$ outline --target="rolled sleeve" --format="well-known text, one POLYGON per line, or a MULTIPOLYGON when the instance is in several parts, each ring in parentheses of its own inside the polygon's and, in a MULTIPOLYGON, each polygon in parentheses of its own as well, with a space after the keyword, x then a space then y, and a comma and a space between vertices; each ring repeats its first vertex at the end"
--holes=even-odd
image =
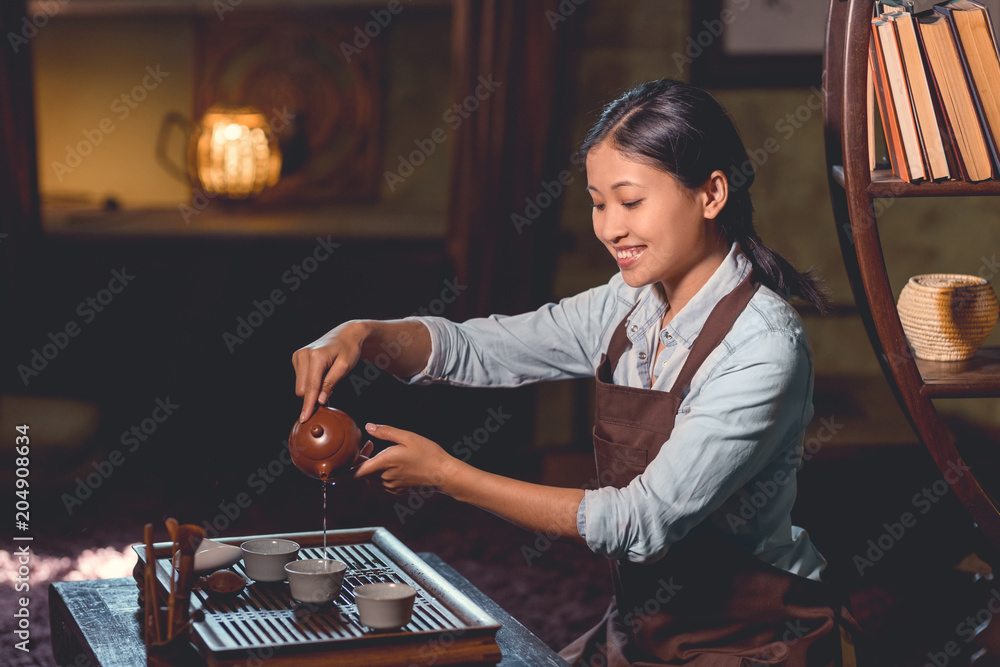
POLYGON ((428 329, 431 343, 431 351, 424 369, 410 377, 398 377, 403 383, 411 384, 426 385, 444 381, 444 370, 446 366, 446 356, 445 351, 449 348, 446 342, 449 337, 449 321, 442 318, 432 317, 415 317, 404 318, 404 321, 420 322, 428 329))
POLYGON ((586 542, 586 494, 581 501, 577 513, 577 524, 578 532, 581 538, 586 542))
MULTIPOLYGON (((805 422, 811 414, 812 363, 807 344, 797 332, 763 331, 745 340, 737 348, 722 353, 723 358, 710 365, 714 353, 693 381, 689 395, 684 399, 672 435, 643 472, 624 488, 605 487, 587 492, 581 532, 592 550, 607 557, 647 563, 661 558, 670 547, 742 488, 753 486, 755 476, 777 457, 791 448, 800 448, 805 422)), ((795 496, 794 484, 781 491, 795 496)))
POLYGON ((431 352, 424 370, 410 378, 399 378, 411 384, 447 383, 455 386, 486 387, 514 387, 535 382, 593 375, 611 328, 635 302, 635 292, 616 275, 609 283, 555 303, 549 303, 534 311, 514 316, 496 315, 455 323, 440 317, 414 317, 406 319, 423 323, 431 334, 431 352))

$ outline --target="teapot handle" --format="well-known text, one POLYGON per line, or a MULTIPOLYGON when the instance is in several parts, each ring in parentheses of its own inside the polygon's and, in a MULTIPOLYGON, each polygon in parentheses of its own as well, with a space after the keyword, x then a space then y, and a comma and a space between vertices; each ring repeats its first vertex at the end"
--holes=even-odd
MULTIPOLYGON (((161 124, 156 144, 156 158, 161 167, 168 173, 180 181, 188 185, 194 185, 189 169, 185 166, 180 166, 171 160, 167 151, 171 131, 175 126, 181 129, 185 137, 189 139, 193 128, 191 122, 179 112, 170 112, 164 118, 161 124)), ((185 147, 185 155, 187 152, 187 147, 185 147)))

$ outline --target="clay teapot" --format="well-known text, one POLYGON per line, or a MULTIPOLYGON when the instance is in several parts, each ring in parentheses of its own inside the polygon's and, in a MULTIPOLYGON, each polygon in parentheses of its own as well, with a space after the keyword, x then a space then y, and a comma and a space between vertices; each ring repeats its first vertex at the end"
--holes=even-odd
POLYGON ((307 475, 318 479, 325 480, 343 475, 354 465, 360 453, 361 434, 355 423, 345 412, 332 408, 320 406, 312 416, 304 423, 295 422, 291 430, 288 442, 292 461, 297 468, 307 475))

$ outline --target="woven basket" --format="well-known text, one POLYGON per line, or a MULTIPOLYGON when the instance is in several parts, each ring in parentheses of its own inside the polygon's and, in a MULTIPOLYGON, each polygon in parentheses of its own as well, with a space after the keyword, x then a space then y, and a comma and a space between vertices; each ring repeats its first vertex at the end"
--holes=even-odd
POLYGON ((937 361, 959 361, 972 357, 992 331, 1000 313, 1000 305, 992 288, 986 280, 976 276, 952 274, 926 274, 911 277, 900 293, 897 305, 901 323, 908 340, 918 358, 937 361))

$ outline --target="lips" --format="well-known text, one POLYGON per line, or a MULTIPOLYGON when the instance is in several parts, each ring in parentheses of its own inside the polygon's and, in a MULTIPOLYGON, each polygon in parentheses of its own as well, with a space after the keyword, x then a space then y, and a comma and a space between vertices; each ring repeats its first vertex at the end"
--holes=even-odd
POLYGON ((641 257, 647 246, 629 246, 627 247, 615 247, 614 250, 619 268, 626 268, 636 262, 641 257))

